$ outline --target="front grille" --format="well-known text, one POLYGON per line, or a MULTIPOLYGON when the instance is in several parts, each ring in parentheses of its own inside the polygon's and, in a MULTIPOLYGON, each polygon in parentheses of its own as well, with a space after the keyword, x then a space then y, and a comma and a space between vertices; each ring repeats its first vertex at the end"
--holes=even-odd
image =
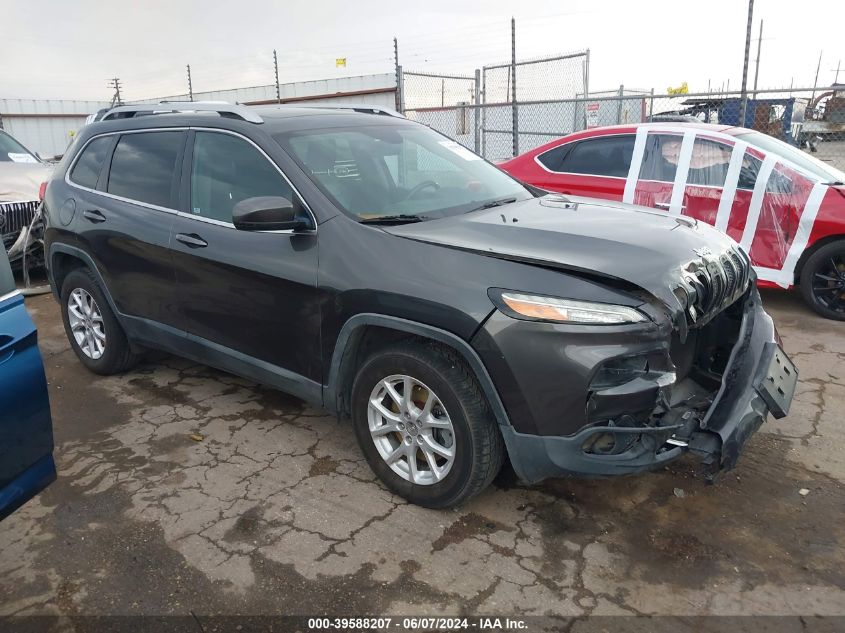
POLYGON ((10 248, 18 237, 22 229, 30 224, 33 218, 39 203, 38 201, 24 201, 22 202, 0 202, 0 234, 6 251, 10 248))
POLYGON ((710 253, 702 254, 701 259, 691 262, 685 269, 685 289, 687 296, 687 315, 691 323, 700 326, 705 324, 740 297, 747 289, 750 272, 750 266, 746 257, 733 247, 727 251, 717 256, 710 253))
POLYGON ((738 281, 738 274, 734 267, 733 259, 727 255, 723 255, 721 259, 722 264, 725 275, 727 287, 726 293, 731 295, 735 292, 738 281))

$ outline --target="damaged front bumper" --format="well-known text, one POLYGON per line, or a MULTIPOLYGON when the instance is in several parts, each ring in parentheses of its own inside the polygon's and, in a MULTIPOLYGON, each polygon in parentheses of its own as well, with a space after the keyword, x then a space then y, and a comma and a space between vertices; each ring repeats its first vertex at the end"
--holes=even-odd
POLYGON ((27 255, 39 255, 43 250, 43 226, 38 201, 28 201, 24 202, 0 202, 0 236, 8 258, 13 265, 27 255))
POLYGON ((613 410, 611 419, 589 423, 567 436, 521 432, 512 426, 503 426, 502 431, 512 465, 521 480, 530 483, 554 476, 613 476, 655 469, 690 451, 702 459, 706 476, 711 478, 721 470, 733 468, 746 442, 771 413, 778 418, 786 416, 798 377, 795 368, 780 348, 773 322, 763 309, 758 292, 752 287, 742 300, 740 318, 738 304, 736 340, 720 374, 706 389, 688 379, 682 384, 674 384, 674 373, 652 371, 616 388, 588 397, 586 409, 613 410), (627 404, 633 410, 640 408, 645 400, 652 410, 646 417, 621 414, 627 404), (608 439, 619 450, 595 450, 608 439))

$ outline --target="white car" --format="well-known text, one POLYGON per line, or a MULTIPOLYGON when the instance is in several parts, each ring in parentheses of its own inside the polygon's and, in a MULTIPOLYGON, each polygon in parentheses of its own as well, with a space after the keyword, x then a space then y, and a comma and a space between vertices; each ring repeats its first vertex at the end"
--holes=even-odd
POLYGON ((26 251, 38 250, 38 237, 30 233, 29 228, 40 202, 39 195, 40 186, 48 180, 52 167, 42 161, 6 132, 0 130, 0 233, 4 248, 13 266, 21 259, 26 251))

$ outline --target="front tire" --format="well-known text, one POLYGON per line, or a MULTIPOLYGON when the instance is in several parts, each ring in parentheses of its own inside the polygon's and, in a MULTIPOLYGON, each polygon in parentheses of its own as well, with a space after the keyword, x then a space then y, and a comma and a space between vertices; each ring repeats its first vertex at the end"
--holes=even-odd
POLYGON ((845 240, 837 240, 821 247, 807 259, 802 269, 800 280, 800 288, 801 294, 806 303, 816 312, 825 318, 841 321, 845 320, 845 240))
POLYGON ((124 332, 94 276, 88 268, 78 268, 69 273, 62 284, 61 295, 62 315, 64 327, 71 346, 80 361, 92 372, 102 375, 111 375, 120 373, 132 367, 138 360, 137 356, 132 352, 124 332))
POLYGON ((453 350, 442 346, 410 343, 397 345, 378 352, 367 359, 358 371, 352 390, 352 417, 357 439, 372 469, 391 491, 418 505, 433 508, 442 508, 460 504, 487 487, 500 470, 504 456, 503 440, 484 395, 471 372, 453 350))

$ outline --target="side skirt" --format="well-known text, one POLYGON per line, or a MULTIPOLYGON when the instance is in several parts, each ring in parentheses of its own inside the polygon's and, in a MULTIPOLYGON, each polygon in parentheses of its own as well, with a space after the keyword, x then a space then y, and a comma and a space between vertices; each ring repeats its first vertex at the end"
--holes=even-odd
POLYGON ((120 320, 127 333, 128 337, 148 347, 163 350, 189 359, 257 382, 279 390, 299 398, 311 404, 322 407, 322 386, 317 382, 283 368, 220 345, 208 340, 160 323, 137 317, 121 315, 120 320))

